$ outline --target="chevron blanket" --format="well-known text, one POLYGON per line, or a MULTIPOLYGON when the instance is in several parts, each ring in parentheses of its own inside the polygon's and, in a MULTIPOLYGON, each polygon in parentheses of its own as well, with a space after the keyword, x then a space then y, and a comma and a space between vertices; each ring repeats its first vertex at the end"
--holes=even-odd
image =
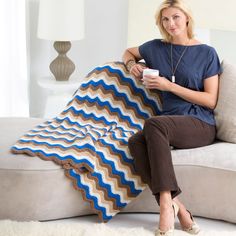
POLYGON ((64 168, 66 176, 72 180, 74 188, 81 191, 84 200, 88 201, 94 212, 98 214, 100 219, 105 222, 109 220, 137 196, 147 186, 142 183, 140 178, 135 172, 133 165, 133 161, 128 149, 127 143, 129 137, 142 128, 145 119, 160 113, 160 102, 158 92, 145 89, 140 81, 135 79, 130 76, 123 63, 113 62, 98 67, 88 74, 65 108, 63 112, 56 117, 39 125, 24 135, 10 150, 14 153, 24 153, 33 156, 37 156, 45 160, 52 161, 60 165, 64 168))

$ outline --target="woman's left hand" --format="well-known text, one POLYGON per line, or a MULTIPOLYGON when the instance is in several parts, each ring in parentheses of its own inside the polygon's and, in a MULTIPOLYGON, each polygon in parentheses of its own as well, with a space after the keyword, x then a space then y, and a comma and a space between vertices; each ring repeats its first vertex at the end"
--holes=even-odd
POLYGON ((143 84, 144 84, 146 88, 151 89, 157 89, 163 91, 169 91, 170 89, 170 85, 171 87, 172 82, 170 82, 167 78, 158 76, 146 75, 143 79, 142 77, 143 84))

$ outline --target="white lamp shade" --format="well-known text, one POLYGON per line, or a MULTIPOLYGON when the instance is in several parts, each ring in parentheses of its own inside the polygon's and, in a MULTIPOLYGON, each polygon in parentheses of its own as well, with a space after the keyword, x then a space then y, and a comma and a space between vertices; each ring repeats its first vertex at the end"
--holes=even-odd
POLYGON ((39 38, 44 39, 56 41, 68 41, 79 40, 84 37, 84 0, 40 0, 39 5, 38 28, 37 34, 39 38))

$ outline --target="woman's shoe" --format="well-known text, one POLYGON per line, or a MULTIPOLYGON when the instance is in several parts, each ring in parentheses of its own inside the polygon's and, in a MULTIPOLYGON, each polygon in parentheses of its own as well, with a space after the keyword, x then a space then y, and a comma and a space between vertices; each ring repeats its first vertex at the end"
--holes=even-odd
POLYGON ((195 235, 199 233, 200 232, 200 228, 196 222, 194 220, 192 215, 190 211, 187 210, 190 215, 191 220, 193 221, 192 225, 188 228, 186 228, 182 227, 182 230, 190 234, 195 235))
MULTIPOLYGON (((173 236, 174 230, 174 224, 173 227, 167 231, 162 231, 158 228, 155 232, 155 236, 173 236)), ((174 219, 175 219, 178 213, 179 209, 178 205, 174 202, 173 201, 172 208, 173 206, 174 215, 174 219)))
POLYGON ((172 229, 170 229, 167 231, 162 231, 159 229, 156 230, 155 235, 156 236, 173 236, 174 231, 173 227, 172 229))

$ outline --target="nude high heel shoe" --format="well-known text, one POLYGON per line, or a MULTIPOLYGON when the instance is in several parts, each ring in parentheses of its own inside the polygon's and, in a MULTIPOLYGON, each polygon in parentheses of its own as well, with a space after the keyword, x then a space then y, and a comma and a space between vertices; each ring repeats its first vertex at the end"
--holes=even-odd
POLYGON ((192 215, 190 211, 186 210, 189 212, 191 220, 193 221, 193 224, 188 228, 182 228, 182 230, 190 234, 195 235, 199 233, 200 232, 200 228, 196 222, 194 220, 192 215))
MULTIPOLYGON (((155 232, 155 236, 173 236, 174 230, 174 224, 173 227, 166 231, 162 231, 158 228, 155 232)), ((172 208, 173 206, 174 215, 174 219, 175 219, 178 213, 179 209, 178 205, 174 202, 173 201, 172 208)))

